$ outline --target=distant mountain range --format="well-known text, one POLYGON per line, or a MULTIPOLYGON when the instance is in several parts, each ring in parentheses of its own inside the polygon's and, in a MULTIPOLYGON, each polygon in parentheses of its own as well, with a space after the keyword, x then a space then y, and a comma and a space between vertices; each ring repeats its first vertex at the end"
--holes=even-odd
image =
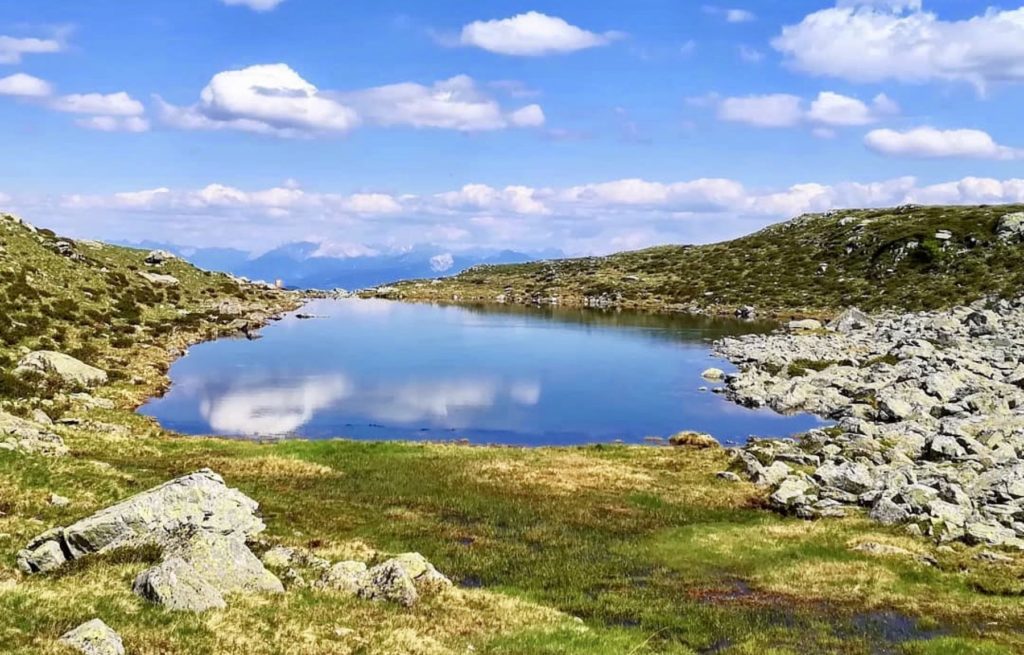
POLYGON ((130 247, 167 250, 202 268, 234 274, 256 280, 274 281, 280 278, 288 288, 349 289, 366 288, 400 280, 430 278, 453 275, 479 264, 508 264, 562 257, 564 253, 554 249, 531 253, 508 250, 480 250, 450 252, 440 247, 425 245, 399 252, 382 251, 378 254, 340 257, 323 255, 324 247, 317 242, 298 242, 286 244, 257 256, 242 250, 227 248, 196 248, 152 241, 120 243, 130 247))

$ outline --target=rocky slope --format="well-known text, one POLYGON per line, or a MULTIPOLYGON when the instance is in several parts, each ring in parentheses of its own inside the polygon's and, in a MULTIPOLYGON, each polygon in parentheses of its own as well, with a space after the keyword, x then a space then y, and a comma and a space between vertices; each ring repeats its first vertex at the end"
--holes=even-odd
POLYGON ((839 211, 803 216, 733 241, 703 246, 666 246, 608 256, 549 261, 518 265, 477 267, 452 278, 397 283, 378 292, 382 295, 416 300, 578 305, 732 313, 740 307, 751 306, 762 315, 830 315, 851 304, 871 311, 886 308, 909 310, 934 309, 992 294, 1008 297, 1024 282, 1024 270, 1018 264, 1024 252, 1021 206, 933 207, 906 206, 891 209, 839 211))
POLYGON ((297 306, 297 297, 223 274, 200 270, 166 252, 136 250, 87 241, 74 241, 0 213, 0 314, 6 319, 0 322, 0 410, 13 411, 27 417, 34 410, 44 411, 56 420, 74 400, 71 394, 99 384, 108 385, 112 401, 132 405, 155 393, 166 382, 163 375, 170 360, 192 343, 228 333, 255 335, 257 329, 281 311, 297 306))
POLYGON ((772 487, 771 502, 778 508, 806 517, 843 515, 848 507, 867 507, 872 517, 886 524, 906 524, 909 530, 942 541, 959 540, 1024 549, 1024 344, 1024 297, 1013 301, 990 299, 944 311, 870 316, 849 309, 825 329, 725 339, 716 344, 717 351, 741 367, 740 372, 727 378, 725 391, 731 399, 748 406, 769 406, 781 412, 809 411, 835 420, 835 427, 811 432, 795 442, 757 441, 737 452, 742 467, 758 483, 772 487))

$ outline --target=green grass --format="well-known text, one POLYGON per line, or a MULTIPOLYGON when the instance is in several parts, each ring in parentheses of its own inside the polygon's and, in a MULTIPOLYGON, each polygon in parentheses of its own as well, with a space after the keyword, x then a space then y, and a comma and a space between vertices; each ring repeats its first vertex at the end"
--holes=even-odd
MULTIPOLYGON (((484 653, 689 653, 727 644, 722 653, 803 652, 870 653, 887 641, 858 626, 864 612, 897 611, 922 626, 942 626, 942 639, 962 638, 991 649, 1024 647, 1017 631, 1024 623, 1018 595, 981 593, 971 585, 970 575, 1019 579, 1024 561, 996 568, 974 561, 971 548, 948 554, 860 519, 806 523, 763 512, 756 488, 715 480, 713 472, 728 464, 722 451, 623 447, 523 450, 340 441, 258 445, 244 442, 153 436, 113 442, 98 434, 68 434, 74 456, 56 463, 0 453, 0 495, 12 500, 0 528, 12 537, 0 543, 0 582, 12 576, 15 549, 45 526, 66 522, 177 475, 208 464, 261 503, 270 541, 311 547, 329 557, 356 539, 388 552, 419 550, 463 587, 480 615, 479 630, 464 634, 450 626, 433 635, 447 652, 461 652, 469 645, 484 653), (906 558, 877 558, 851 550, 851 544, 867 540, 898 544, 938 558, 937 568, 906 558), (487 591, 523 603, 510 617, 548 607, 563 613, 563 619, 506 624, 487 591), (74 499, 71 508, 51 508, 44 500, 51 490, 74 499)), ((0 595, 0 634, 8 635, 14 652, 31 652, 41 635, 53 636, 96 613, 121 630, 139 652, 155 652, 149 640, 180 653, 233 652, 222 639, 240 629, 269 630, 258 618, 275 619, 283 636, 309 631, 326 635, 342 617, 355 615, 375 626, 351 625, 382 638, 381 627, 407 621, 422 638, 425 624, 467 609, 431 605, 407 611, 345 601, 313 592, 295 592, 283 598, 238 602, 218 617, 177 617, 139 602, 129 593, 131 579, 151 556, 145 552, 88 560, 64 574, 20 582, 17 593, 0 595)), ((249 653, 281 652, 244 641, 249 653)), ((337 652, 318 642, 302 652, 337 652)))
POLYGON ((697 309, 728 313, 743 305, 754 305, 763 316, 831 315, 839 309, 853 305, 869 311, 890 308, 909 310, 933 309, 975 299, 987 294, 1016 295, 1024 282, 1024 271, 1019 264, 1024 245, 999 241, 994 234, 1000 217, 1024 209, 1020 206, 979 206, 975 207, 921 207, 869 210, 848 210, 805 216, 729 242, 697 246, 664 246, 606 256, 498 266, 480 266, 438 283, 411 281, 397 284, 399 297, 418 300, 495 302, 500 293, 509 302, 527 303, 556 296, 565 305, 581 304, 585 297, 607 297, 620 306, 662 310, 697 309), (952 231, 953 239, 943 245, 933 237, 939 229, 952 231))

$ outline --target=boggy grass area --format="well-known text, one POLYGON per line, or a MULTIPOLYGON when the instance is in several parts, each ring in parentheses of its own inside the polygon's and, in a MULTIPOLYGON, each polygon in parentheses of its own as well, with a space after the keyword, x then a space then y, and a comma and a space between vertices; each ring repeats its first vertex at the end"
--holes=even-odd
POLYGON ((168 436, 140 417, 118 411, 95 410, 95 420, 130 425, 130 437, 80 430, 63 430, 73 456, 54 461, 0 453, 0 601, 0 639, 5 653, 55 652, 56 636, 96 615, 120 631, 132 653, 758 653, 1012 653, 1024 650, 1023 559, 991 565, 975 558, 980 548, 938 548, 859 518, 805 523, 760 510, 761 493, 750 484, 719 481, 713 474, 728 464, 725 452, 625 446, 530 450, 348 441, 257 443, 168 436), (387 551, 419 550, 460 585, 454 592, 408 610, 295 589, 280 597, 234 598, 228 610, 197 616, 174 615, 131 595, 131 581, 154 554, 138 552, 87 560, 58 575, 23 579, 15 572, 14 553, 31 537, 54 524, 65 524, 148 487, 203 466, 210 466, 261 503, 270 541, 307 547, 336 560, 370 546, 387 551), (903 548, 906 554, 870 555, 853 548, 868 541, 903 548), (73 499, 69 508, 52 507, 46 500, 51 491, 73 499))

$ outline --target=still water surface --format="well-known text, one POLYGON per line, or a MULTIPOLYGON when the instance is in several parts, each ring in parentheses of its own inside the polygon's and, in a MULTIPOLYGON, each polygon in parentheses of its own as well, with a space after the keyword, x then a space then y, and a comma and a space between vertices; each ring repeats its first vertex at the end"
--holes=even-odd
POLYGON ((474 442, 525 445, 563 445, 614 441, 641 442, 648 436, 666 437, 684 429, 711 433, 725 443, 742 443, 749 435, 784 436, 821 424, 812 416, 783 417, 768 410, 747 410, 699 387, 710 386, 699 375, 708 366, 731 368, 710 356, 709 341, 722 336, 769 329, 770 325, 719 319, 588 310, 439 306, 376 300, 314 301, 301 311, 319 318, 304 321, 292 315, 264 329, 262 340, 225 339, 198 345, 171 367, 171 391, 139 410, 181 433, 244 436, 286 435, 310 438, 469 440, 474 442))

